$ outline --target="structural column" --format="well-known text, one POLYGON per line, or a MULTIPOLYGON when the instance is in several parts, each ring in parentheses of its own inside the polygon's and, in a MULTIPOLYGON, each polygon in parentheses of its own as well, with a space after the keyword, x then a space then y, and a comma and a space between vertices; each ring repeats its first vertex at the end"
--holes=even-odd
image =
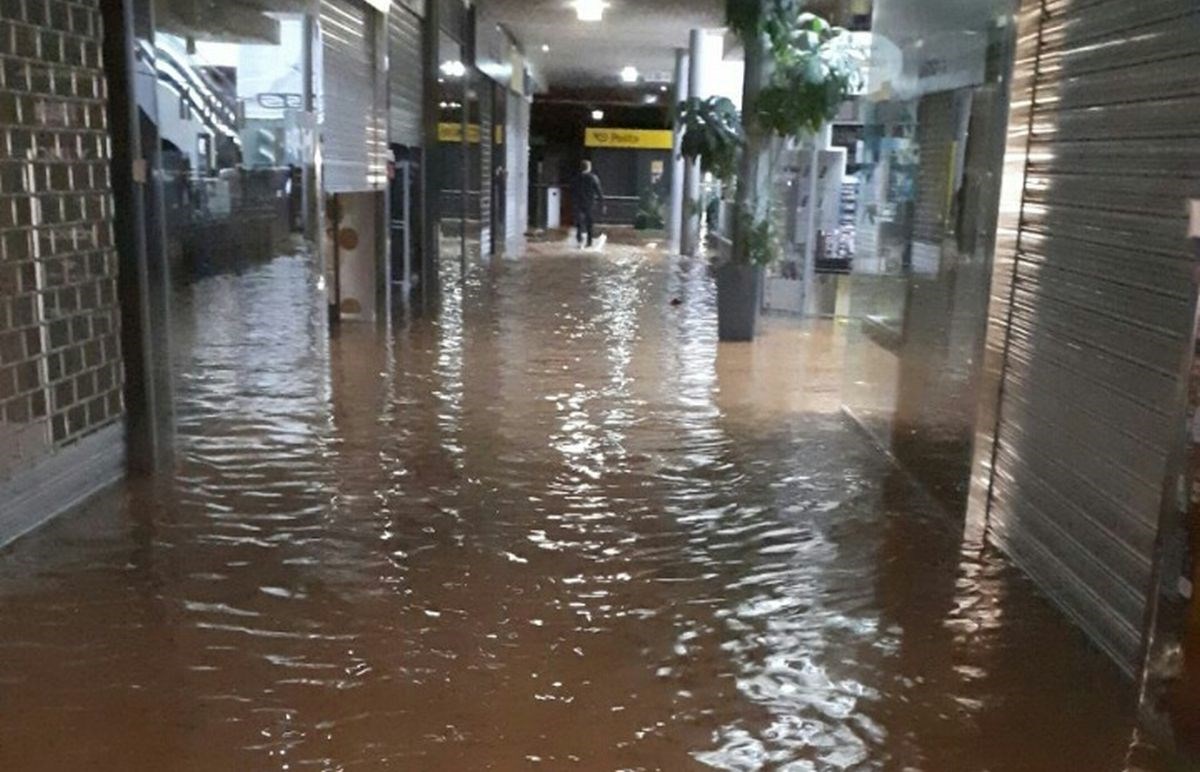
MULTIPOLYGON (((690 256, 696 256, 700 250, 702 172, 698 161, 686 162, 681 243, 681 253, 690 256)), ((691 30, 689 44, 689 74, 687 86, 688 98, 704 98, 710 95, 710 87, 705 76, 706 64, 716 49, 713 38, 704 29, 691 30)))
MULTIPOLYGON (((668 217, 668 233, 669 247, 672 252, 679 252, 682 247, 681 239, 682 235, 684 211, 685 163, 682 156, 682 125, 677 115, 674 122, 675 135, 672 161, 671 184, 668 217)), ((688 98, 689 68, 689 55, 687 49, 676 49, 674 77, 674 107, 688 98)))
POLYGON ((170 367, 170 312, 171 281, 166 249, 165 210, 160 176, 154 172, 161 168, 157 130, 158 108, 153 88, 139 96, 137 82, 151 74, 140 70, 137 57, 138 29, 153 29, 153 4, 147 0, 121 0, 101 3, 104 54, 112 151, 111 168, 114 203, 113 236, 118 265, 117 287, 120 309, 127 452, 131 470, 149 474, 169 465, 173 457, 174 433, 174 397, 170 367))

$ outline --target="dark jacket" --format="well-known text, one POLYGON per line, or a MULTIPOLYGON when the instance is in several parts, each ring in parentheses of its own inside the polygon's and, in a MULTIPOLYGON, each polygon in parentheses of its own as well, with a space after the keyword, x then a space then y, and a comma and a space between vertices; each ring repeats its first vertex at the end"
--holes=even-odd
POLYGON ((583 172, 577 178, 573 187, 573 199, 576 209, 593 213, 597 204, 602 204, 604 200, 604 194, 599 177, 593 172, 583 172))

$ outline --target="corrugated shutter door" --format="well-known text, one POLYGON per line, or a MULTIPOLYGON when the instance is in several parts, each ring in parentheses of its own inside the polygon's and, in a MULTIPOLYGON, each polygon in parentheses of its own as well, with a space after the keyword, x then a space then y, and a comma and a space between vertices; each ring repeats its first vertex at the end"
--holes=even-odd
POLYGON ((386 143, 377 99, 374 30, 378 13, 353 0, 321 0, 322 82, 322 151, 323 186, 327 192, 347 192, 379 189, 386 176, 386 169, 382 167, 386 143))
POLYGON ((424 66, 422 46, 423 34, 423 20, 397 0, 393 0, 388 20, 390 113, 389 134, 391 142, 412 147, 422 146, 423 124, 423 102, 424 66))
POLYGON ((481 77, 479 89, 480 138, 479 153, 480 174, 479 193, 479 213, 481 233, 481 253, 487 255, 491 253, 491 223, 493 159, 493 145, 494 141, 493 130, 494 123, 493 116, 494 109, 493 98, 494 87, 491 81, 481 77))
POLYGON ((1104 1, 1081 4, 1067 0, 1044 0, 1034 107, 997 437, 990 526, 993 537, 1124 669, 1135 673, 1141 651, 1162 486, 1173 429, 1182 366, 1193 322, 1192 267, 1184 217, 1185 199, 1200 195, 1200 11, 1195 0, 1104 1))

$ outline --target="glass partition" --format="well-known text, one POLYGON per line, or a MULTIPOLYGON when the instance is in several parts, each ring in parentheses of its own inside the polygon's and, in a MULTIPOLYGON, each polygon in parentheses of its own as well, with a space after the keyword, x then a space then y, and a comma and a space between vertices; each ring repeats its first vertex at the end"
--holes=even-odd
POLYGON ((1012 0, 877 0, 874 13, 873 40, 863 134, 850 299, 845 400, 848 411, 949 509, 962 510, 969 476, 976 398, 977 365, 982 349, 1007 115, 1015 4, 1012 0))
POLYGON ((211 4, 177 1, 155 5, 153 44, 143 40, 141 55, 153 64, 157 109, 155 130, 159 139, 168 253, 180 277, 196 277, 242 266, 246 261, 268 257, 292 248, 292 235, 303 233, 305 170, 312 165, 313 139, 306 98, 306 22, 301 14, 271 13, 230 2, 211 4))

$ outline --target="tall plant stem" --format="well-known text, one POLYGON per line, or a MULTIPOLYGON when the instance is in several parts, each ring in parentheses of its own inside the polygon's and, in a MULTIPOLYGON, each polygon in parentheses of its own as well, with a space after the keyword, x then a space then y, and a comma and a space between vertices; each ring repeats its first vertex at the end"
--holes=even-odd
MULTIPOLYGON (((733 227, 732 261, 739 263, 748 263, 753 261, 750 247, 753 227, 768 217, 774 165, 771 158, 772 136, 756 121, 758 99, 762 90, 769 82, 774 65, 764 33, 760 31, 753 35, 746 34, 743 43, 745 51, 745 68, 742 111, 746 143, 740 159, 736 196, 736 210, 733 227)), ((752 0, 760 5, 760 14, 765 12, 766 0, 752 0)))

